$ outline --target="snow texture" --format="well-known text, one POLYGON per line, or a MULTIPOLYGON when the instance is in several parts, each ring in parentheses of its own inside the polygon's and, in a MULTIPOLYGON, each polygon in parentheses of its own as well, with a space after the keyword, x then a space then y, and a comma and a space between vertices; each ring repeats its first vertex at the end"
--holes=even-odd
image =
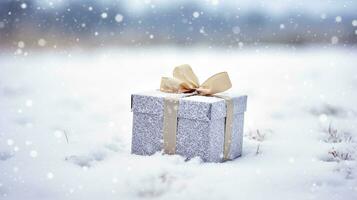
POLYGON ((348 200, 357 199, 357 166, 356 162, 357 122, 356 102, 357 98, 357 50, 353 48, 312 47, 290 48, 275 46, 263 47, 255 46, 244 50, 210 49, 170 49, 166 48, 150 49, 102 49, 87 51, 79 49, 68 50, 61 49, 44 52, 28 51, 25 47, 26 55, 0 52, 0 199, 11 200, 26 199, 30 200, 49 199, 53 200, 72 199, 248 199, 256 200, 281 199, 299 200, 303 199, 348 200), (240 158, 225 163, 204 163, 198 158, 187 161, 179 155, 168 156, 157 153, 152 156, 137 156, 130 153, 132 119, 130 109, 130 96, 132 92, 158 89, 161 76, 170 76, 173 67, 188 62, 201 80, 221 71, 228 71, 233 84, 233 91, 249 96, 249 108, 245 114, 243 154, 240 158))

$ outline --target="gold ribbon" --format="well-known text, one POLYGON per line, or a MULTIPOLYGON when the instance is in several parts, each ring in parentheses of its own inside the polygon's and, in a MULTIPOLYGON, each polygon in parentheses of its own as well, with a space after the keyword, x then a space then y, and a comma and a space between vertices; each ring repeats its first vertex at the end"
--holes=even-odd
MULTIPOLYGON (((185 64, 175 68, 173 72, 173 78, 167 77, 162 77, 159 91, 171 93, 189 93, 194 92, 194 95, 213 95, 227 90, 232 87, 232 85, 227 72, 221 72, 214 75, 207 79, 204 83, 200 85, 197 77, 189 65, 185 64)), ((167 154, 175 154, 176 150, 177 113, 179 104, 179 97, 175 96, 164 97, 164 115, 163 130, 164 152, 167 154)), ((233 102, 231 98, 227 96, 221 96, 217 95, 217 97, 225 99, 226 103, 226 116, 223 154, 224 160, 228 160, 230 150, 232 133, 233 115, 233 102)))
POLYGON ((214 75, 207 79, 204 83, 200 85, 197 77, 194 73, 192 69, 189 65, 186 64, 176 67, 173 72, 173 78, 169 77, 162 77, 161 81, 160 90, 164 92, 175 93, 184 93, 197 91, 201 95, 212 95, 218 93, 223 92, 231 88, 232 85, 227 72, 221 72, 214 75))

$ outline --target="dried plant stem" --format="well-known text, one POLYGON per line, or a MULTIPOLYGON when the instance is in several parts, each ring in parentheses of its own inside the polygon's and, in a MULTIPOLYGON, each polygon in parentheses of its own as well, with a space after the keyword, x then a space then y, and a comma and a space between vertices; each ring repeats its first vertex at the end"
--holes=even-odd
POLYGON ((63 132, 65 136, 67 144, 69 144, 69 139, 68 138, 67 131, 65 130, 63 130, 63 132))

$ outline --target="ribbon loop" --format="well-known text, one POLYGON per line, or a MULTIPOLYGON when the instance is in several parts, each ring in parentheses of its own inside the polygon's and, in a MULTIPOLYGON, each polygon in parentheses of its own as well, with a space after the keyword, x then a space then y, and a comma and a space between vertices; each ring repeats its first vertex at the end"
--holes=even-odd
POLYGON ((175 68, 173 72, 173 76, 174 78, 179 80, 182 81, 181 87, 182 85, 186 90, 191 90, 196 88, 199 87, 199 82, 197 77, 194 73, 192 69, 189 65, 185 64, 175 68))

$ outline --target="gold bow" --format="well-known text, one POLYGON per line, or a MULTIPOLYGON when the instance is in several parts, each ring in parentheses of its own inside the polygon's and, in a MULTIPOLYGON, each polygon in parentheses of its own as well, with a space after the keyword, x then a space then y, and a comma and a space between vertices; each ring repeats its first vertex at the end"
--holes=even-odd
POLYGON ((186 64, 175 67, 173 74, 173 78, 167 77, 162 77, 160 87, 160 91, 172 93, 179 93, 196 92, 201 95, 212 95, 218 93, 223 92, 231 88, 232 85, 227 72, 221 72, 214 75, 207 79, 204 83, 200 85, 197 77, 190 66, 186 64))

